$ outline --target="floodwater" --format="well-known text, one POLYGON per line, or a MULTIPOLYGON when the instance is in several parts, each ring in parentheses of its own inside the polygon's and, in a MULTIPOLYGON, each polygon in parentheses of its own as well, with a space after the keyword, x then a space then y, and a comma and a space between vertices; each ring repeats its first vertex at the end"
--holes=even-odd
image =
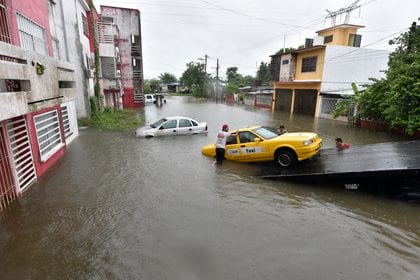
POLYGON ((284 113, 221 104, 182 97, 167 97, 167 103, 161 109, 151 105, 140 112, 149 123, 168 115, 185 115, 209 122, 209 136, 200 135, 145 139, 134 138, 132 134, 111 133, 85 129, 80 131, 80 135, 68 148, 68 152, 56 166, 7 210, 0 213, 0 279, 253 279, 420 279, 420 209, 418 205, 392 200, 384 197, 345 190, 339 187, 319 186, 265 180, 257 177, 255 164, 225 162, 223 166, 214 166, 211 159, 201 155, 200 146, 213 142, 218 128, 226 121, 232 129, 255 124, 276 125, 285 124, 289 131, 313 130, 324 138, 324 147, 334 147, 333 138, 340 136, 352 144, 372 143, 402 140, 386 134, 347 128, 345 124, 329 120, 316 120, 307 116, 290 116, 284 113))

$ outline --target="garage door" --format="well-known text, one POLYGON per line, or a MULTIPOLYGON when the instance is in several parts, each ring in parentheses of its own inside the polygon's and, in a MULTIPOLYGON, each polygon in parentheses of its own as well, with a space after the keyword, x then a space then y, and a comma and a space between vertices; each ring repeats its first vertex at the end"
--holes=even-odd
POLYGON ((295 92, 294 113, 304 114, 311 115, 315 115, 316 106, 317 94, 317 90, 295 90, 295 92))
POLYGON ((289 113, 291 109, 292 91, 293 90, 287 89, 276 89, 276 95, 275 108, 276 110, 289 111, 289 113))

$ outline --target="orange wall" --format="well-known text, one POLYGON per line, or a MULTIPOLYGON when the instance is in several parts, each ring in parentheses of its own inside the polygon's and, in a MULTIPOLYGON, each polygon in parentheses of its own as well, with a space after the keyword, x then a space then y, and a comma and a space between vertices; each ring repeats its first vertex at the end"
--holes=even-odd
POLYGON ((321 49, 317 49, 300 53, 298 54, 297 59, 296 68, 295 81, 298 80, 321 80, 322 78, 323 69, 325 54, 325 49, 323 48, 321 49), (317 62, 316 71, 314 72, 308 72, 302 73, 302 59, 306 57, 311 57, 313 56, 317 56, 317 62))

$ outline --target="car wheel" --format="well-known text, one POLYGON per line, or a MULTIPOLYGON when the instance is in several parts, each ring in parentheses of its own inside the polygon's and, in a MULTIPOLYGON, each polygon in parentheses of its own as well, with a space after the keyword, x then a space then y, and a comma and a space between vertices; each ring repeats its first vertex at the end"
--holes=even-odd
POLYGON ((275 162, 280 166, 286 168, 290 167, 294 165, 296 161, 295 155, 291 152, 286 150, 280 150, 276 152, 275 157, 275 162))

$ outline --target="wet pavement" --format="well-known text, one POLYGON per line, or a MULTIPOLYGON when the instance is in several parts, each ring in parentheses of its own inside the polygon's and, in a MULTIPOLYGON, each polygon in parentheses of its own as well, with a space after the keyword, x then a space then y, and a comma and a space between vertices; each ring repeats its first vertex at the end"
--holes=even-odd
POLYGON ((233 106, 185 97, 167 97, 167 103, 161 109, 152 105, 139 112, 150 123, 166 115, 184 115, 208 122, 210 131, 208 136, 200 135, 145 139, 134 138, 132 134, 109 133, 87 129, 80 130, 80 135, 68 148, 68 152, 59 163, 33 186, 11 207, 0 214, 0 279, 277 279, 420 279, 420 205, 406 203, 371 194, 363 194, 331 186, 264 180, 258 176, 259 165, 227 162, 220 166, 211 165, 213 160, 200 154, 201 146, 214 142, 218 127, 227 121, 232 129, 255 124, 275 125, 284 124, 289 131, 315 130, 324 140, 324 148, 334 147, 333 139, 338 136, 354 145, 402 140, 396 136, 355 129, 348 129, 344 123, 276 112, 239 106, 233 106))

